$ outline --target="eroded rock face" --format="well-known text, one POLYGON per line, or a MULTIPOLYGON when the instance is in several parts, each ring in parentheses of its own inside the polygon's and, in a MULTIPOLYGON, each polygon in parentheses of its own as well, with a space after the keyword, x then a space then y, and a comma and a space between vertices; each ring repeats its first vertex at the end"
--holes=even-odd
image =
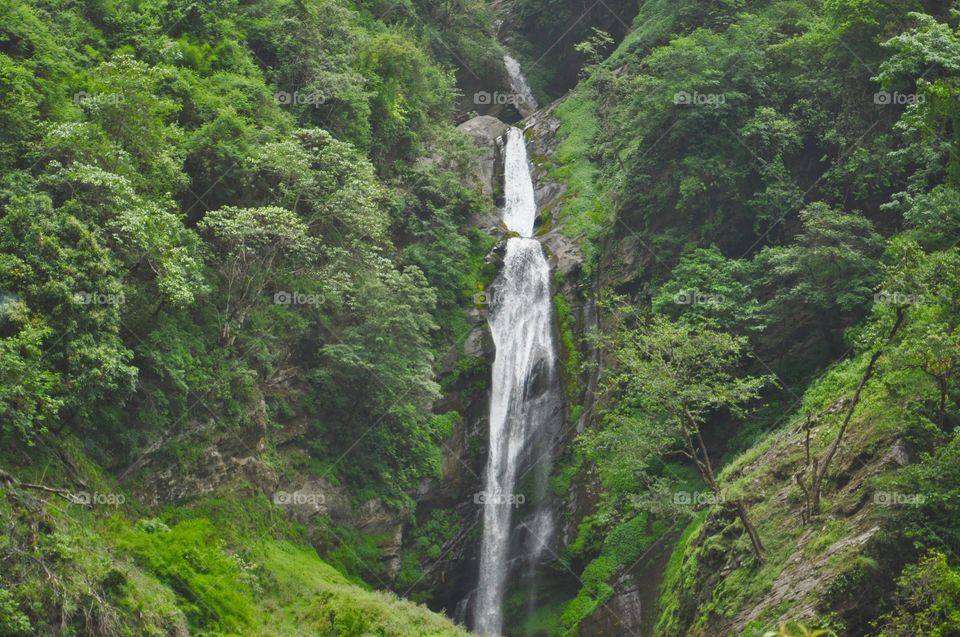
MULTIPOLYGON (((321 478, 305 475, 282 478, 260 457, 267 447, 266 406, 261 400, 250 415, 248 426, 236 432, 219 432, 198 457, 189 464, 171 459, 161 453, 162 445, 146 454, 122 476, 135 483, 141 480, 136 491, 140 501, 155 506, 206 495, 240 493, 247 495, 263 494, 279 506, 289 518, 304 524, 310 529, 320 525, 346 526, 379 538, 385 575, 394 578, 400 569, 400 553, 406 516, 385 506, 376 498, 354 508, 350 491, 321 478)), ((273 444, 279 446, 290 443, 303 436, 307 429, 307 422, 301 419, 284 425, 274 433, 273 444)), ((190 441, 198 446, 218 428, 213 422, 186 429, 183 433, 166 439, 166 443, 190 441)), ((326 548, 337 548, 317 546, 322 556, 326 548)))
POLYGON ((349 494, 345 489, 333 485, 323 478, 308 478, 302 481, 297 481, 283 489, 278 489, 273 496, 274 501, 281 506, 289 517, 304 524, 314 523, 317 516, 327 516, 335 523, 342 523, 352 520, 356 517, 349 494))
POLYGON ((277 482, 276 472, 259 458, 266 447, 266 406, 262 399, 255 405, 248 418, 248 425, 239 431, 218 431, 217 423, 213 421, 198 424, 161 440, 141 456, 136 462, 121 473, 120 478, 136 484, 136 495, 143 503, 155 506, 175 502, 185 498, 206 495, 224 489, 248 487, 267 493, 273 492, 277 482), (162 452, 169 446, 177 442, 205 447, 198 459, 187 462, 162 452))
POLYGON ((610 583, 614 591, 612 597, 582 622, 579 632, 580 637, 607 637, 611 635, 634 635, 638 637, 649 637, 654 634, 659 607, 659 587, 676 538, 676 534, 669 534, 656 542, 634 563, 620 569, 610 583))
MULTIPOLYGON (((459 522, 457 533, 441 546, 440 559, 422 564, 424 576, 420 585, 431 592, 430 607, 453 616, 458 603, 467 595, 475 584, 476 566, 481 508, 473 497, 483 489, 481 478, 485 462, 487 441, 489 393, 488 383, 479 382, 475 379, 463 378, 458 385, 453 386, 441 402, 435 406, 435 412, 458 411, 462 419, 444 442, 441 451, 441 480, 430 478, 423 480, 415 496, 417 502, 416 515, 419 522, 427 521, 436 510, 453 510, 459 522)), ((478 353, 487 366, 479 373, 487 380, 493 357, 493 348, 491 342, 488 348, 485 344, 478 353)))
POLYGON ((153 506, 174 502, 187 498, 211 494, 222 489, 245 483, 253 484, 268 493, 277 480, 275 472, 255 456, 237 457, 223 454, 215 445, 206 449, 192 471, 182 471, 181 465, 173 465, 154 475, 152 480, 141 492, 141 500, 153 506))
POLYGON ((593 512, 599 500, 600 486, 598 477, 591 471, 586 479, 572 482, 564 500, 561 520, 559 541, 562 546, 569 545, 577 539, 580 525, 586 516, 593 512))
POLYGON ((524 122, 525 136, 530 160, 532 164, 536 200, 541 216, 541 224, 544 220, 543 216, 552 214, 554 206, 560 202, 567 189, 566 183, 551 179, 548 170, 553 160, 559 141, 557 135, 562 122, 553 114, 558 101, 535 113, 524 122))
POLYGON ((405 517, 383 506, 379 499, 373 499, 364 503, 351 515, 347 518, 342 520, 342 524, 354 528, 367 535, 378 536, 384 538, 379 545, 381 552, 381 558, 386 574, 391 580, 395 578, 400 568, 400 551, 402 546, 405 517))
POLYGON ((553 271, 558 273, 564 277, 570 277, 578 274, 584 262, 583 255, 576 241, 565 235, 558 229, 552 229, 540 238, 542 242, 548 251, 553 271))
POLYGON ((486 358, 493 355, 495 348, 489 328, 484 323, 473 328, 465 340, 463 347, 463 354, 466 356, 486 358))
POLYGON ((643 635, 642 629, 643 603, 638 587, 631 573, 622 573, 611 583, 615 591, 614 596, 603 605, 581 624, 579 632, 580 637, 608 637, 612 635, 643 635))
MULTIPOLYGON (((354 508, 349 490, 321 478, 309 477, 295 481, 285 489, 279 488, 273 495, 273 501, 283 509, 288 517, 305 525, 310 529, 316 526, 329 524, 352 528, 364 534, 378 538, 384 574, 390 579, 395 578, 400 568, 400 553, 403 541, 403 532, 406 519, 405 515, 384 506, 379 499, 371 499, 354 508)), ((322 556, 326 551, 339 547, 318 545, 318 551, 322 556)))

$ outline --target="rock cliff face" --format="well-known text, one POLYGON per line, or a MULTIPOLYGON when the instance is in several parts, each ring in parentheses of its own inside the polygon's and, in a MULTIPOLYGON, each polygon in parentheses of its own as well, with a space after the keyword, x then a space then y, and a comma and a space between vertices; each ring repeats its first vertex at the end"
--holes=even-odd
POLYGON ((137 495, 142 502, 152 505, 172 503, 182 499, 209 494, 221 488, 248 484, 270 494, 277 488, 277 474, 262 460, 261 455, 266 447, 266 408, 262 399, 247 417, 248 425, 237 431, 221 432, 211 439, 209 434, 218 429, 213 421, 198 424, 173 438, 161 439, 121 473, 121 479, 128 480, 137 486, 137 495), (189 443, 203 449, 199 458, 188 463, 162 451, 174 443, 189 443))
POLYGON ((579 637, 605 637, 613 635, 653 636, 659 608, 659 591, 664 572, 676 539, 676 534, 669 534, 658 541, 636 562, 620 570, 609 583, 614 592, 611 598, 580 624, 579 637))
MULTIPOLYGON (((563 208, 567 198, 567 184, 550 176, 563 125, 554 113, 559 101, 539 111, 529 119, 528 144, 534 164, 538 204, 542 212, 541 240, 550 255, 557 282, 557 291, 572 309, 573 321, 571 328, 580 359, 586 363, 584 370, 566 370, 577 376, 574 394, 568 397, 580 410, 579 418, 567 424, 562 445, 567 446, 577 434, 594 425, 596 392, 601 361, 598 349, 586 335, 602 327, 596 300, 596 289, 627 276, 615 259, 603 256, 590 281, 585 281, 582 272, 584 258, 577 239, 568 235, 563 222, 563 208)), ((656 618, 658 588, 671 543, 663 542, 654 546, 642 560, 616 575, 610 583, 614 595, 580 625, 580 637, 603 637, 620 634, 650 635, 656 618)), ((571 484, 562 502, 557 549, 575 541, 583 519, 595 512, 601 488, 595 473, 587 466, 571 484)), ((639 268, 643 265, 632 262, 638 253, 625 239, 608 247, 615 253, 620 248, 623 260, 630 260, 632 267, 639 268)))
POLYGON ((580 637, 606 637, 610 635, 627 634, 643 635, 641 620, 643 603, 634 574, 630 571, 619 575, 611 584, 618 593, 610 601, 599 609, 582 624, 579 633, 580 637))
MULTIPOLYGON (((263 402, 249 417, 250 424, 237 432, 223 433, 211 441, 201 443, 212 427, 198 427, 188 431, 178 442, 206 445, 200 456, 188 464, 157 453, 147 453, 123 474, 137 487, 138 500, 152 506, 174 503, 214 493, 242 493, 248 495, 265 495, 281 506, 289 518, 305 525, 309 531, 330 525, 347 527, 377 539, 385 575, 394 578, 400 567, 400 553, 406 516, 385 506, 378 498, 356 504, 350 490, 324 479, 294 472, 281 476, 262 458, 267 446, 265 408, 263 402)), ((271 435, 271 443, 281 451, 291 450, 304 443, 303 437, 307 430, 305 422, 293 421, 271 435)), ((338 546, 323 546, 318 539, 317 548, 321 555, 338 546)), ((323 537, 311 532, 311 537, 323 537)))

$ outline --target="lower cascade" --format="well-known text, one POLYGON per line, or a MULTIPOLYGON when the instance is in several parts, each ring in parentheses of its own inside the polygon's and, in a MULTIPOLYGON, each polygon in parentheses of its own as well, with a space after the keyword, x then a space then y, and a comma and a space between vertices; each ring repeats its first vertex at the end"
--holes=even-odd
POLYGON ((509 231, 521 235, 507 240, 503 269, 491 295, 488 321, 497 353, 493 365, 490 410, 489 454, 486 468, 479 580, 474 601, 474 630, 482 635, 502 635, 503 603, 509 573, 521 575, 531 597, 535 583, 534 570, 543 553, 549 547, 555 524, 547 483, 553 457, 553 442, 562 416, 551 300, 550 267, 539 242, 531 237, 537 212, 523 132, 513 126, 508 132, 505 148, 505 204, 503 219, 509 231))

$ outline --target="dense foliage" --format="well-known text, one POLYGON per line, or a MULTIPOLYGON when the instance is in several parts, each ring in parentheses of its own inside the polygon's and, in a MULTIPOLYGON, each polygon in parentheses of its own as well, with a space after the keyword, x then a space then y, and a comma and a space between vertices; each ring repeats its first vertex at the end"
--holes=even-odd
POLYGON ((429 602, 435 563, 463 558, 478 534, 459 483, 416 512, 410 495, 441 471, 440 445, 456 428, 459 459, 483 458, 476 425, 456 410, 488 388, 489 360, 461 354, 474 297, 495 269, 484 260, 496 240, 471 226, 492 204, 471 188, 475 148, 450 124, 469 115, 469 93, 505 86, 501 36, 522 61, 538 99, 565 97, 551 113, 561 122, 552 154, 532 158, 542 176, 566 187, 538 231, 573 237, 586 260, 568 281, 559 276, 554 298, 569 420, 593 425, 563 450, 552 478, 563 537, 539 589, 511 591, 505 611, 527 635, 572 636, 602 613, 639 568, 664 573, 658 594, 657 635, 724 634, 954 635, 960 630, 960 153, 960 6, 938 0, 513 0, 267 0, 255 2, 0 0, 0 523, 0 635, 53 634, 276 634, 463 634, 446 620, 368 588, 371 582, 429 602), (334 506, 365 515, 357 526, 294 523, 249 478, 280 484, 291 475, 338 494, 334 506), (224 462, 223 449, 232 451, 227 492, 184 502, 176 490, 187 475, 206 494, 204 469, 224 462), (70 491, 47 485, 83 486, 87 495, 149 493, 155 502, 96 512, 70 491), (585 335, 582 299, 600 297, 600 334, 585 335), (585 379, 599 369, 597 403, 579 405, 585 379), (405 541, 385 556, 398 527, 377 524, 386 509, 396 514, 405 541))
MULTIPOLYGON (((294 472, 349 489, 356 499, 375 498, 397 509, 409 508, 411 487, 439 471, 439 445, 450 432, 450 418, 432 414, 441 359, 469 328, 464 314, 483 275, 490 240, 467 223, 490 206, 466 183, 476 150, 452 125, 458 93, 454 79, 468 70, 496 78, 504 71, 491 17, 483 2, 374 2, 343 0, 196 3, 161 0, 118 2, 0 1, 0 458, 0 467, 41 482, 86 487, 98 465, 128 482, 104 486, 113 493, 154 483, 166 467, 176 481, 206 470, 214 447, 253 459, 268 480, 294 472), (300 439, 293 453, 278 453, 279 433, 292 428, 300 439), (49 462, 71 468, 65 476, 46 471, 49 462)), ((451 636, 459 631, 419 609, 394 625, 392 600, 358 594, 308 549, 306 537, 267 527, 226 544, 222 534, 234 521, 220 516, 141 527, 137 508, 125 506, 108 529, 80 507, 49 513, 3 472, 5 540, 1 543, 0 634, 247 634, 269 624, 281 635, 299 621, 322 632, 397 634, 419 623, 451 636), (303 609, 292 599, 269 601, 291 611, 289 627, 266 619, 278 609, 264 606, 260 584, 278 593, 284 578, 328 601, 303 609), (72 548, 31 548, 31 533, 72 548), (309 583, 299 571, 317 570, 309 583), (280 536, 296 546, 270 543, 280 536)), ((412 563, 411 584, 423 578, 412 563)), ((277 516, 255 505, 256 515, 277 516)))
POLYGON ((309 416, 317 458, 332 467, 347 451, 362 459, 331 469, 395 498, 427 472, 437 441, 428 409, 437 394, 432 361, 464 328, 449 316, 471 299, 478 253, 487 246, 460 231, 468 216, 484 206, 458 175, 471 152, 449 126, 456 88, 435 37, 474 42, 469 64, 489 67, 487 14, 477 3, 446 7, 448 21, 408 4, 386 17, 387 8, 327 0, 305 4, 284 2, 244 4, 5 2, 0 30, 3 126, 0 138, 0 287, 3 291, 0 408, 5 439, 34 444, 53 433, 79 435, 108 465, 123 468, 163 436, 170 438, 211 418, 218 433, 241 431, 257 418, 257 402, 266 399, 268 427, 298 412, 309 416), (418 156, 437 153, 431 165, 417 165, 418 156))
MULTIPOLYGON (((578 140, 576 163, 592 165, 597 177, 584 193, 611 210, 605 233, 594 237, 601 281, 613 292, 603 341, 615 365, 606 375, 604 427, 582 436, 580 447, 604 486, 600 506, 609 529, 639 513, 676 519, 679 512, 711 511, 708 519, 695 518, 671 562, 662 594, 659 634, 734 630, 722 622, 763 599, 803 536, 802 509, 813 474, 828 508, 816 516, 851 516, 866 498, 857 472, 870 465, 884 476, 870 483, 868 493, 913 495, 921 505, 879 508, 876 519, 885 529, 861 564, 837 560, 837 583, 819 601, 824 623, 844 634, 950 634, 955 609, 941 601, 958 573, 955 521, 949 522, 958 485, 950 464, 960 421, 960 388, 956 383, 957 243, 960 46, 955 3, 830 0, 826 2, 724 2, 696 10, 682 3, 644 2, 629 34, 606 61, 597 61, 559 113, 564 125, 593 131, 588 140, 578 140), (673 463, 701 468, 708 448, 722 458, 716 490, 708 477, 698 489, 716 494, 691 503, 689 475, 673 463), (744 503, 771 553, 766 563, 744 566, 748 528, 735 522, 744 503), (717 353, 706 344, 713 334, 737 344, 723 351, 745 353, 732 376, 711 364, 717 353), (879 462, 890 445, 903 445, 918 461, 888 474, 879 462), (774 379, 759 396, 741 391, 759 375, 774 379), (718 551, 729 551, 725 577, 717 580, 718 551), (686 420, 703 426, 687 428, 687 444, 675 427, 686 420), (787 497, 788 511, 776 506, 773 499, 787 497), (703 409, 684 416, 691 403, 703 409)), ((816 556, 834 540, 826 529, 803 555, 816 556)), ((603 40, 595 38, 579 48, 589 54, 603 40)), ((742 634, 763 634, 760 620, 742 634)))

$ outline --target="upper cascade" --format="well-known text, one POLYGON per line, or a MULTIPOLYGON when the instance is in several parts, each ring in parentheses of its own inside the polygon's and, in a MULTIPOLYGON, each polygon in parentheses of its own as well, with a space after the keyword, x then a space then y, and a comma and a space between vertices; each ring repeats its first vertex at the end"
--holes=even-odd
POLYGON ((522 117, 528 117, 538 109, 538 104, 533 96, 532 91, 521 71, 519 62, 508 54, 504 54, 504 63, 509 76, 510 85, 514 95, 513 102, 522 117))

